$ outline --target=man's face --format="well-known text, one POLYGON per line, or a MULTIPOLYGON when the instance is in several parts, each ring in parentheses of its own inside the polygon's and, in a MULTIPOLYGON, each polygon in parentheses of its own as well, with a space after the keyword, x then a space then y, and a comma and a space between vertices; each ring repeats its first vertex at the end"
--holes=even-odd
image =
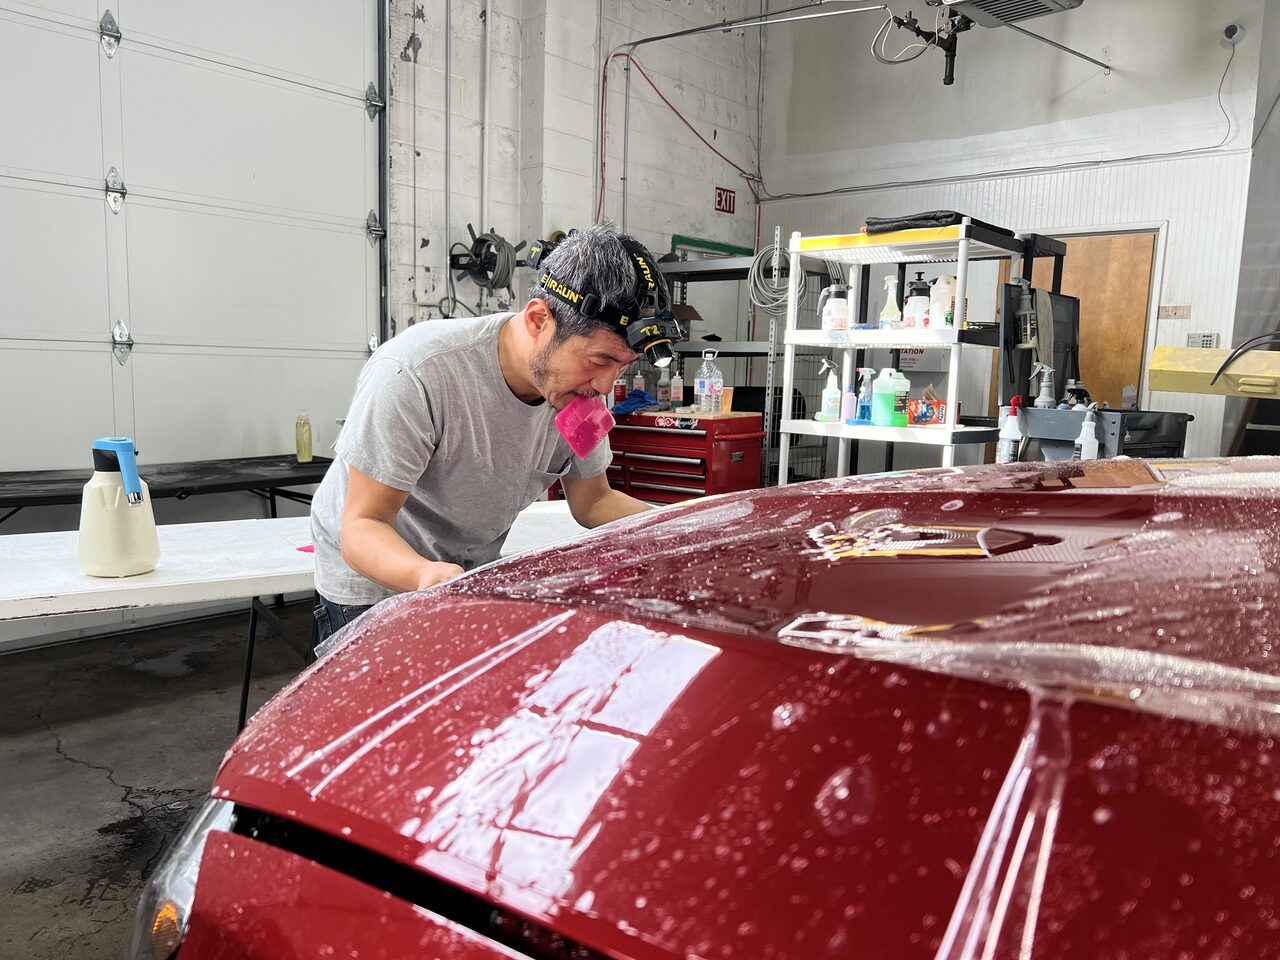
POLYGON ((563 409, 576 394, 585 396, 608 395, 616 378, 625 367, 640 357, 630 350, 619 336, 603 329, 597 329, 588 336, 571 336, 559 345, 549 341, 537 351, 530 363, 530 376, 543 397, 556 409, 563 409))

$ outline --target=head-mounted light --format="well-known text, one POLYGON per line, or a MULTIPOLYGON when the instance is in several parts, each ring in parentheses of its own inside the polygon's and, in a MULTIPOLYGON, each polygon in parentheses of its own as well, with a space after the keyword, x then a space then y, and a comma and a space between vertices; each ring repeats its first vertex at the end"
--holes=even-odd
POLYGON ((554 298, 575 308, 584 316, 604 323, 625 340, 632 351, 643 355, 653 366, 664 367, 670 364, 673 357, 673 344, 686 339, 684 332, 667 305, 665 292, 647 251, 630 237, 620 235, 619 240, 631 258, 637 281, 636 290, 630 302, 618 304, 605 304, 595 293, 575 290, 545 268, 544 264, 558 244, 551 241, 537 241, 531 245, 526 265, 542 271, 536 285, 554 298))

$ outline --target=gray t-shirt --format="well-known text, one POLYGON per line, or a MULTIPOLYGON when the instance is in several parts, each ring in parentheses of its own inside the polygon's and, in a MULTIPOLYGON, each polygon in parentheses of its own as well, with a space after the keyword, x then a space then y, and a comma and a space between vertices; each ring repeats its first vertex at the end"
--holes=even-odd
POLYGON ((510 313, 484 317, 437 320, 415 325, 379 347, 364 367, 336 447, 336 458, 312 499, 312 518, 317 590, 331 602, 370 605, 394 593, 352 570, 342 558, 339 539, 350 465, 380 483, 410 494, 393 527, 416 552, 429 559, 457 563, 467 570, 497 558, 516 515, 560 477, 587 478, 604 474, 612 459, 607 438, 581 462, 554 426, 555 410, 545 402, 529 406, 513 395, 501 372, 498 352, 499 334, 510 313))

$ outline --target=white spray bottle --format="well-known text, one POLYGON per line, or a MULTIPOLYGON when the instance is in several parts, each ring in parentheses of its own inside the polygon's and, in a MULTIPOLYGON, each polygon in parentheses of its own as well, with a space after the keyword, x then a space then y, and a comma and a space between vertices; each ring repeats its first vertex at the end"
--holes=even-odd
POLYGON ((1005 421, 1000 430, 997 444, 996 457, 996 463, 1009 463, 1017 461, 1023 437, 1018 412, 1021 407, 1023 398, 1020 394, 1011 397, 1009 411, 1005 421))
POLYGON ((897 302, 897 279, 895 275, 885 276, 884 285, 886 292, 886 302, 879 315, 879 329, 896 329, 902 326, 902 314, 897 302))
POLYGON ((1097 403, 1092 403, 1087 408, 1080 432, 1075 441, 1072 460, 1092 460, 1098 458, 1099 444, 1097 437, 1095 414, 1097 403))
POLYGON ((827 422, 836 422, 840 421, 841 405, 841 397, 835 363, 824 357, 821 362, 821 370, 826 371, 828 375, 826 386, 821 393, 821 413, 815 418, 827 422))
POLYGON ((1054 409, 1058 405, 1054 395, 1054 388, 1052 374, 1054 369, 1042 362, 1037 361, 1034 365, 1032 371, 1032 377, 1041 376, 1038 395, 1033 406, 1038 409, 1054 409))

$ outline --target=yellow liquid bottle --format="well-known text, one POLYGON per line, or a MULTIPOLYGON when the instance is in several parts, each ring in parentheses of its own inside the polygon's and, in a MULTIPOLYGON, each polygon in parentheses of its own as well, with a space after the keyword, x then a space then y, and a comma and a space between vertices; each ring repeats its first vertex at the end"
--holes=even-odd
POLYGON ((311 462, 313 458, 312 449, 312 431, 308 411, 301 411, 297 418, 295 431, 296 449, 296 457, 298 462, 303 463, 311 462))

